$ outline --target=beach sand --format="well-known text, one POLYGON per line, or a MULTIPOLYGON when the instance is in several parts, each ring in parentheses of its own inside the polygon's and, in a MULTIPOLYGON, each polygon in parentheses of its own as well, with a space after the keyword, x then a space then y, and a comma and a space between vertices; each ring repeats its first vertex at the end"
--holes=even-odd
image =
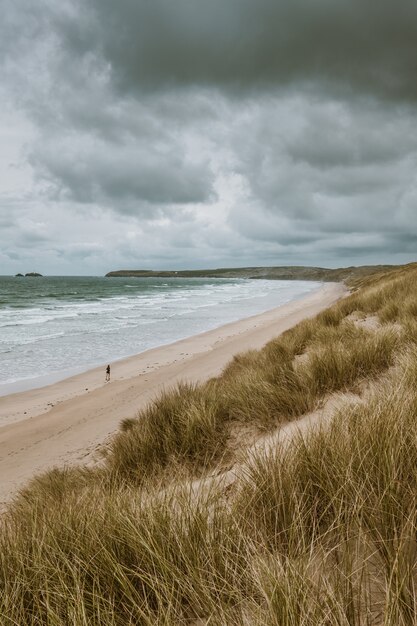
POLYGON ((4 506, 31 477, 50 468, 81 464, 93 465, 101 458, 100 451, 125 417, 132 417, 162 390, 176 385, 179 381, 198 382, 220 374, 233 355, 249 349, 259 349, 268 341, 304 319, 315 315, 332 304, 347 292, 342 284, 329 283, 305 297, 274 309, 171 344, 159 347, 113 363, 110 383, 105 383, 105 367, 93 369, 45 387, 6 396, 0 398, 0 508, 4 506))

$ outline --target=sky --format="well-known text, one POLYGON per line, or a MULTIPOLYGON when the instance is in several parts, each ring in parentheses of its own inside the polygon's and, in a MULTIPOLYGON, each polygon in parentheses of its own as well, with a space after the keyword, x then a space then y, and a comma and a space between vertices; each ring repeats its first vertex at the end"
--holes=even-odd
POLYGON ((330 267, 414 261, 417 256, 417 9, 415 0, 96 0, 4 0, 0 28, 0 274, 35 271, 51 275, 100 275, 115 269, 173 269, 279 265, 314 265, 330 267))

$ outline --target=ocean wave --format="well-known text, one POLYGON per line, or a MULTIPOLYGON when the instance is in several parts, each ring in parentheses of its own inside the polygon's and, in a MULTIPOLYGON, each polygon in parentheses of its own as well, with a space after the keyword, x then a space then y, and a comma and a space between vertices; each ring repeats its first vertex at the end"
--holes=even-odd
POLYGON ((78 315, 69 313, 65 315, 46 315, 30 318, 25 318, 18 320, 10 320, 3 322, 0 321, 0 328, 2 328, 39 325, 45 324, 57 320, 64 321, 67 319, 74 319, 78 315))
MULTIPOLYGON (((162 283, 153 282, 140 285, 114 283, 113 292, 107 288, 109 284, 98 279, 94 293, 83 292, 85 285, 81 279, 78 284, 74 279, 72 288, 62 288, 61 296, 48 297, 53 291, 47 288, 42 299, 13 300, 12 305, 25 304, 20 308, 10 306, 0 309, 0 349, 2 356, 2 367, 0 371, 0 385, 6 376, 18 381, 35 371, 42 375, 56 372, 68 367, 78 367, 124 356, 173 341, 276 306, 315 288, 315 284, 293 285, 269 281, 239 281, 217 282, 213 281, 162 283)), ((90 279, 87 286, 94 284, 90 279)))

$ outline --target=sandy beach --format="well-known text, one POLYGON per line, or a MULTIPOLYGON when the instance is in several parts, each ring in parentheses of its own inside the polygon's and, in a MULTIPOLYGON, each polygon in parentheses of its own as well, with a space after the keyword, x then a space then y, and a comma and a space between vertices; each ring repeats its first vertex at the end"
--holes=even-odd
POLYGON ((0 505, 4 506, 31 477, 50 468, 81 463, 94 464, 100 457, 100 450, 117 429, 122 418, 132 417, 164 388, 172 387, 180 381, 199 382, 219 374, 234 354, 250 349, 256 349, 305 318, 313 316, 329 306, 347 292, 343 284, 329 283, 305 297, 274 309, 171 344, 150 350, 112 364, 111 382, 105 383, 105 368, 96 368, 45 387, 6 396, 0 398, 0 505))

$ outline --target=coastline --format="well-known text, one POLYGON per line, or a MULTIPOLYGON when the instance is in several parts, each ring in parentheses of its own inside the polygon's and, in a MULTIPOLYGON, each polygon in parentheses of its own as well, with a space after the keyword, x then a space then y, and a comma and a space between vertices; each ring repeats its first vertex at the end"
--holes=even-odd
MULTIPOLYGON (((261 290, 261 294, 241 292, 241 300, 222 296, 219 302, 204 301, 193 305, 178 308, 169 301, 165 301, 163 292, 162 299, 154 303, 157 317, 148 316, 144 324, 140 323, 130 328, 130 314, 137 315, 135 307, 129 302, 127 317, 123 317, 117 307, 110 313, 110 317, 122 321, 120 326, 111 326, 109 334, 105 330, 97 332, 97 325, 83 328, 84 332, 91 335, 91 339, 101 335, 92 352, 84 341, 90 341, 88 336, 80 342, 78 337, 84 333, 74 332, 74 328, 69 327, 69 339, 75 341, 72 345, 65 341, 65 333, 59 328, 51 328, 52 336, 61 335, 64 343, 57 343, 46 348, 53 355, 45 370, 44 363, 39 363, 35 355, 38 350, 38 339, 36 335, 29 351, 33 355, 25 360, 26 354, 21 355, 25 366, 21 371, 19 361, 15 361, 6 359, 5 366, 1 372, 0 389, 0 398, 50 385, 97 368, 105 368, 108 362, 115 363, 152 349, 161 347, 217 328, 224 325, 271 310, 290 301, 302 298, 320 288, 324 283, 301 281, 302 287, 297 287, 298 281, 291 281, 284 285, 281 280, 278 289, 270 291, 261 290), (115 332, 121 335, 114 341, 115 332), (162 315, 158 315, 158 311, 163 311, 162 315), (113 339, 109 341, 107 335, 113 339)), ((105 307, 101 325, 109 322, 109 304, 120 300, 120 295, 115 293, 113 298, 104 301, 105 307)), ((17 326, 30 331, 31 327, 17 321, 17 326)), ((180 291, 179 298, 174 296, 173 301, 185 301, 180 291)), ((126 302, 122 301, 121 312, 126 309, 126 302)), ((53 312, 47 322, 53 322, 55 318, 53 312)), ((262 281, 270 287, 275 281, 262 281)), ((66 312, 74 320, 73 310, 66 312)), ((101 315, 96 312, 92 318, 99 319, 101 315)), ((44 349, 42 343, 43 338, 41 333, 41 353, 44 349)), ((40 313, 49 316, 48 309, 40 313)), ((160 283, 160 287, 169 286, 165 283, 160 283)), ((220 288, 225 286, 224 281, 219 284, 220 288)), ((144 308, 146 314, 147 307, 145 301, 144 308)), ((23 338, 23 346, 27 342, 23 338)))
POLYGON ((52 467, 79 464, 93 464, 97 462, 100 449, 117 429, 122 419, 132 417, 164 388, 174 386, 180 381, 199 382, 219 374, 234 354, 251 349, 259 349, 267 342, 307 317, 311 317, 332 304, 346 293, 346 289, 341 283, 329 283, 303 297, 276 308, 173 343, 155 348, 112 363, 112 382, 105 384, 103 367, 93 369, 44 387, 0 397, 0 506, 5 504, 31 477, 52 467))

